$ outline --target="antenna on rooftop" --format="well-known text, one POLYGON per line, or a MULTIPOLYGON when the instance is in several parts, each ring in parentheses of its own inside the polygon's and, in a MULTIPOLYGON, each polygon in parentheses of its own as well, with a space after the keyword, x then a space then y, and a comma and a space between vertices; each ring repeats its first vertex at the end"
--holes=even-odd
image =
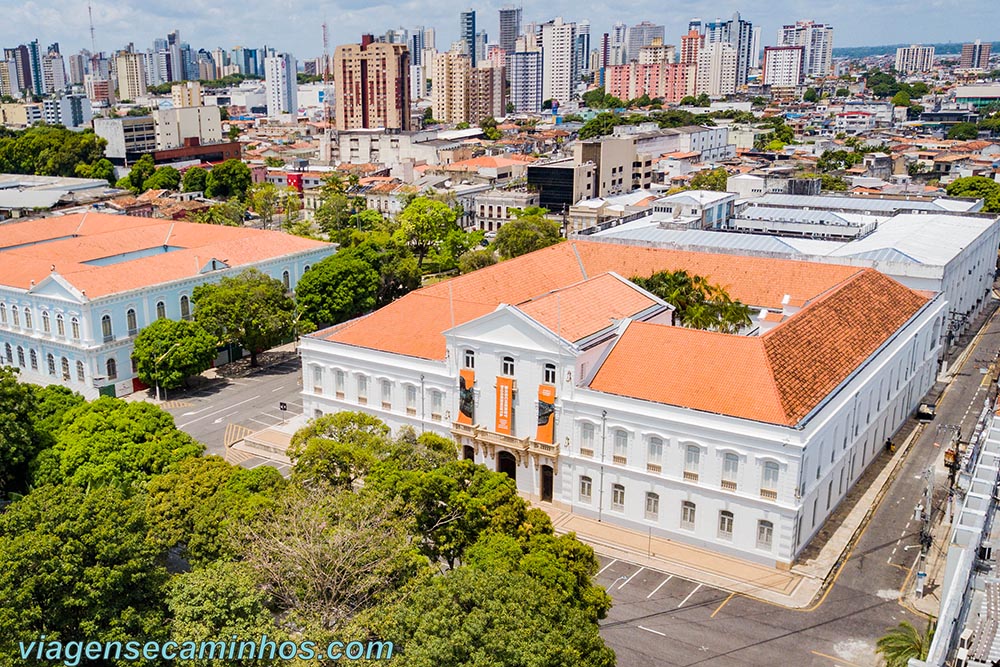
POLYGON ((323 61, 324 103, 324 120, 329 126, 331 117, 329 100, 326 96, 326 89, 328 88, 330 64, 329 51, 329 41, 328 26, 325 19, 322 25, 323 61))
POLYGON ((97 51, 96 46, 95 30, 93 21, 92 8, 92 4, 88 0, 88 5, 89 27, 92 43, 92 53, 96 55, 97 51))

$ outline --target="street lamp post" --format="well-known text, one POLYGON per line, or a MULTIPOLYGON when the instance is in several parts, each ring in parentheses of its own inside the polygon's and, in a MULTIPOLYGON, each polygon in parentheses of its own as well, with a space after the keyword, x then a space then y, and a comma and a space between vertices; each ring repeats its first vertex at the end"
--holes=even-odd
POLYGON ((181 344, 180 342, 176 342, 164 353, 161 356, 154 360, 154 373, 155 377, 156 399, 159 403, 161 399, 161 394, 159 378, 159 365, 162 360, 181 344))

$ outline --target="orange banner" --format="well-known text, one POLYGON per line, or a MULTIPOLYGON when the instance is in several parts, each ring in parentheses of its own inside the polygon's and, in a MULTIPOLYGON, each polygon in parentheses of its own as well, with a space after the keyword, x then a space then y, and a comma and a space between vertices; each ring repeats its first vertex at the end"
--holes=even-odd
POLYGON ((513 426, 513 404, 512 406, 514 382, 513 378, 497 376, 496 389, 496 419, 495 432, 502 434, 511 435, 513 426))
POLYGON ((536 440, 545 443, 553 444, 554 440, 554 415, 555 387, 551 385, 540 385, 538 392, 538 415, 536 440))
POLYGON ((473 425, 475 422, 475 403, 474 394, 475 372, 473 369, 461 369, 459 380, 459 402, 458 421, 460 424, 473 425))

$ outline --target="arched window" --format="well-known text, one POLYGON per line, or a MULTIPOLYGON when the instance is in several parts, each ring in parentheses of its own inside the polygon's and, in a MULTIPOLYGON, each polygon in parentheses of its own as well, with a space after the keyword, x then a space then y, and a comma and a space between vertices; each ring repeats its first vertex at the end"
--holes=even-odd
POLYGON ((645 519, 654 520, 658 519, 659 498, 658 494, 651 492, 647 492, 645 496, 645 519))
POLYGON ((25 327, 28 329, 32 329, 33 327, 32 316, 31 311, 29 307, 25 307, 24 310, 25 327))
POLYGON ((303 269, 303 273, 308 272, 310 268, 310 265, 306 264, 303 269))
POLYGON ((648 449, 648 463, 660 464, 662 460, 663 446, 663 440, 657 436, 653 436, 649 438, 648 449))
POLYGON ((725 453, 724 456, 722 476, 723 487, 730 487, 734 489, 737 483, 738 478, 739 458, 737 454, 733 453, 725 453))
POLYGON ((76 364, 77 379, 80 383, 85 382, 85 369, 84 365, 82 361, 77 361, 76 364))
POLYGON ((61 357, 61 364, 62 380, 66 381, 70 380, 70 367, 69 360, 65 357, 61 357))
POLYGON ((501 374, 507 376, 513 376, 515 367, 513 358, 509 356, 502 357, 501 374))
POLYGON ((466 349, 463 354, 463 359, 464 367, 468 369, 475 369, 475 354, 474 350, 466 349))
POLYGON ((282 272, 282 282, 286 290, 290 289, 290 274, 288 270, 282 272))
POLYGON ((106 361, 106 374, 108 379, 117 379, 117 364, 115 359, 111 358, 106 361))
MULTIPOLYGON (((107 342, 114 340, 112 321, 110 315, 106 314, 102 316, 101 322, 103 339, 107 342)), ((77 337, 75 330, 74 332, 74 338, 77 337)))
POLYGON ((700 469, 700 455, 701 451, 699 447, 695 445, 688 445, 685 450, 685 455, 684 478, 690 481, 697 481, 700 469))
POLYGON ((13 363, 13 352, 12 347, 9 343, 5 343, 5 357, 6 363, 12 365, 13 363))
POLYGON ((38 360, 36 351, 33 348, 29 353, 29 359, 32 370, 38 370, 38 360))
POLYGON ((765 520, 758 520, 757 537, 757 548, 769 550, 772 548, 773 538, 773 523, 765 520))
POLYGON ((55 357, 50 352, 47 356, 47 369, 50 376, 55 376, 56 372, 55 357))
POLYGON ((544 365, 543 376, 543 381, 548 384, 555 384, 556 380, 556 366, 551 363, 547 363, 544 365))
POLYGON ((166 317, 165 307, 165 303, 163 301, 159 301, 156 305, 156 315, 157 319, 162 319, 166 317))
POLYGON ((619 484, 612 484, 612 509, 616 511, 624 511, 625 495, 625 489, 623 485, 619 484))
POLYGON ((582 476, 580 479, 580 491, 579 489, 580 500, 587 503, 591 502, 592 496, 592 479, 588 476, 582 476))
POLYGON ((19 345, 17 348, 17 354, 18 366, 22 367, 22 368, 26 366, 24 351, 23 347, 19 345))
POLYGON ((12 322, 14 326, 19 327, 20 325, 20 321, 19 310, 16 305, 12 307, 11 311, 12 313, 12 322))
POLYGON ((779 468, 778 463, 771 461, 765 461, 763 465, 761 485, 761 490, 776 492, 778 488, 779 468))
POLYGON ((127 322, 128 334, 132 336, 136 335, 138 332, 136 311, 133 309, 129 309, 127 312, 127 322))
POLYGON ((65 327, 64 318, 62 314, 57 314, 56 320, 57 328, 57 334, 61 337, 65 337, 65 327))
POLYGON ((71 320, 71 330, 73 339, 80 340, 80 324, 78 318, 74 317, 71 320))
POLYGON ((682 501, 681 506, 681 528, 690 530, 694 530, 695 526, 696 512, 696 507, 695 503, 688 501, 682 501))
POLYGON ((190 301, 187 295, 182 295, 180 299, 180 306, 181 318, 185 320, 191 319, 190 301))
POLYGON ((613 448, 614 457, 619 458, 623 458, 627 457, 628 449, 628 433, 623 429, 616 429, 614 432, 614 441, 613 448))
POLYGON ((50 316, 48 311, 42 311, 42 324, 43 332, 47 334, 51 332, 51 323, 50 316))
POLYGON ((5 303, 0 303, 0 324, 7 325, 7 309, 5 303))
POLYGON ((719 516, 719 537, 723 539, 732 540, 734 517, 733 513, 727 510, 721 510, 719 516))

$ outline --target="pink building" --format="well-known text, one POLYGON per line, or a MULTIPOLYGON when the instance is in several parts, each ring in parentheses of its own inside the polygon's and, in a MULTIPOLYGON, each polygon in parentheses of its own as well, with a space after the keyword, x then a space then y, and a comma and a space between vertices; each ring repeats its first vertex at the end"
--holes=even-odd
POLYGON ((695 92, 696 68, 695 64, 679 63, 669 63, 641 64, 633 62, 626 65, 614 66, 607 69, 607 89, 609 93, 625 101, 640 97, 645 94, 652 98, 659 98, 668 103, 675 103, 695 92))

